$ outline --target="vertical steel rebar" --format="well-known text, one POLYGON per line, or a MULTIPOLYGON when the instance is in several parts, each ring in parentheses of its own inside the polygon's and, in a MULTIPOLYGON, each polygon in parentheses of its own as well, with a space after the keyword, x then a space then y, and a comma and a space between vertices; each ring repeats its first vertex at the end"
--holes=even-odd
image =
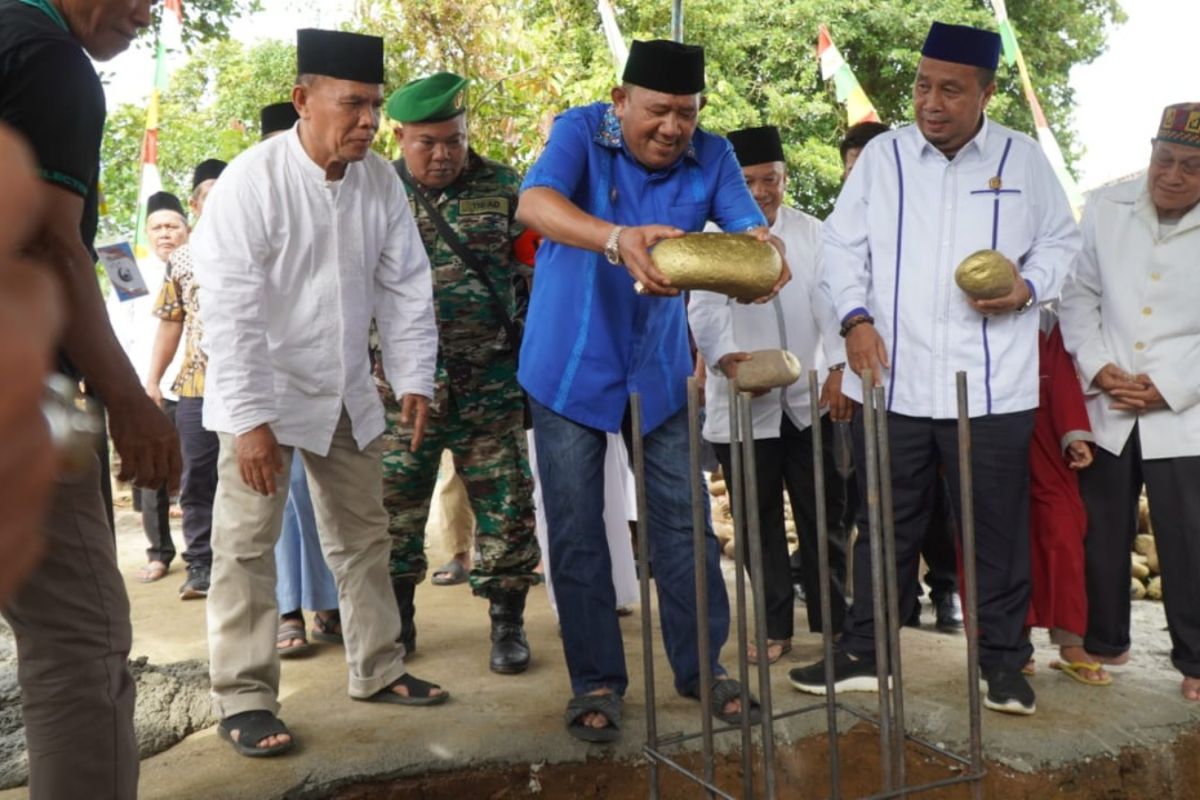
MULTIPOLYGON (((738 679, 741 685, 741 702, 744 708, 749 707, 750 697, 748 651, 748 623, 745 584, 745 526, 743 498, 744 494, 741 443, 741 432, 738 408, 738 394, 735 380, 727 380, 727 384, 730 431, 730 475, 725 475, 734 533, 735 587, 738 645, 738 679)), ((754 797, 754 788, 752 727, 748 714, 741 717, 741 756, 743 799, 748 800, 754 797)))
POLYGON ((840 800, 840 770, 838 746, 838 733, 834 667, 829 551, 829 535, 827 509, 825 498, 824 447, 821 415, 818 400, 820 394, 817 370, 810 370, 808 374, 811 416, 814 486, 818 551, 819 597, 821 609, 822 639, 826 686, 826 711, 829 751, 831 796, 832 800, 840 800))
POLYGON ((868 514, 869 549, 871 560, 871 579, 873 602, 875 654, 879 696, 879 720, 881 773, 884 792, 895 789, 893 770, 891 708, 888 680, 890 675, 888 656, 889 646, 886 613, 886 589, 883 573, 882 532, 877 429, 873 372, 869 369, 862 372, 864 441, 866 465, 865 473, 868 514))
POLYGON ((672 39, 677 42, 683 42, 683 27, 684 17, 683 4, 682 0, 673 0, 672 5, 672 39))
MULTIPOLYGON (((631 442, 638 522, 638 565, 641 611, 646 729, 646 749, 655 751, 658 746, 655 689, 651 600, 649 579, 650 569, 649 530, 645 478, 644 445, 642 431, 642 413, 640 393, 635 392, 630 395, 631 428, 631 442)), ((657 758, 651 756, 648 760, 649 782, 649 797, 653 800, 658 800, 660 792, 657 758)))
POLYGON ((896 787, 903 789, 906 784, 906 769, 905 758, 906 738, 903 690, 902 659, 900 649, 900 620, 894 516, 890 462, 890 444, 886 398, 884 386, 878 386, 873 389, 876 413, 881 510, 883 539, 884 571, 887 599, 889 660, 892 678, 891 698, 893 719, 892 742, 896 787))
MULTIPOLYGON (((978 631, 978 608, 975 522, 973 507, 973 485, 972 454, 967 377, 966 371, 959 371, 956 375, 958 425, 958 451, 961 515, 959 522, 961 531, 968 661, 968 679, 971 770, 976 775, 980 775, 983 769, 978 631)), ((977 779, 972 785, 973 798, 982 799, 982 781, 977 779)))
MULTIPOLYGON (((755 638, 758 655, 759 687, 762 723, 761 742, 764 766, 764 797, 773 800, 776 796, 774 765, 773 707, 771 694, 770 665, 767 656, 766 604, 762 554, 761 529, 757 499, 758 491, 753 429, 752 396, 750 392, 740 392, 739 399, 740 426, 743 433, 743 466, 745 482, 746 534, 750 557, 751 584, 753 595, 755 619, 755 638)), ((749 707, 742 706, 743 715, 749 714, 749 707)))
MULTIPOLYGON (((689 453, 689 476, 691 493, 695 597, 696 601, 696 628, 699 669, 703 758, 703 774, 706 782, 713 785, 715 773, 712 718, 710 710, 713 674, 710 650, 709 600, 708 595, 706 545, 707 522, 705 512, 703 479, 700 467, 700 410, 698 381, 693 375, 687 381, 689 453)), ((708 791, 706 796, 713 797, 712 791, 708 791)))

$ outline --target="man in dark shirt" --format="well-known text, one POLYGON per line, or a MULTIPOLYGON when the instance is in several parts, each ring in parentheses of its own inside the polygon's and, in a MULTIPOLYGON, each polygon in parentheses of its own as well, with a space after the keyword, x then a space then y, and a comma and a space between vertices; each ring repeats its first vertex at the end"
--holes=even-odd
MULTIPOLYGON (((104 92, 87 55, 102 61, 119 54, 150 21, 150 0, 0 0, 0 119, 22 134, 33 150, 44 185, 45 203, 33 249, 34 256, 51 269, 61 286, 65 312, 59 366, 82 376, 108 409, 111 435, 123 463, 120 477, 141 486, 176 488, 180 468, 178 440, 168 421, 147 396, 109 327, 95 278, 93 242, 96 230, 98 161, 105 114, 104 92)), ((98 461, 74 482, 57 484, 45 525, 46 558, 3 610, 16 636, 32 798, 135 798, 138 750, 133 727, 134 687, 127 665, 131 636, 128 600, 117 568, 114 543, 101 501, 98 461)))

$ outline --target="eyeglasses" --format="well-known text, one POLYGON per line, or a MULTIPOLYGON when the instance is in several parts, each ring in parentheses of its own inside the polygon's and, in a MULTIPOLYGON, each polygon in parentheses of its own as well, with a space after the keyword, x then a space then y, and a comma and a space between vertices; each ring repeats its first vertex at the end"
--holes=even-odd
POLYGON ((1200 176, 1200 157, 1195 157, 1183 159, 1177 159, 1174 154, 1162 147, 1155 146, 1152 152, 1151 161, 1155 167, 1164 170, 1169 170, 1178 163, 1182 173, 1187 176, 1192 177, 1200 176))

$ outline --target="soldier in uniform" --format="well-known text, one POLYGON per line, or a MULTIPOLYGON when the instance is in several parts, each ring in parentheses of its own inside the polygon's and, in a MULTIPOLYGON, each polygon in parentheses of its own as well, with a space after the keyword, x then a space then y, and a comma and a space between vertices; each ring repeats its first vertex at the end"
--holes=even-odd
POLYGON ((535 569, 541 557, 535 536, 531 478, 523 422, 524 399, 516 378, 515 286, 527 272, 515 254, 528 234, 514 218, 520 177, 515 170, 483 158, 469 148, 464 102, 466 79, 443 72, 409 83, 391 96, 386 107, 404 154, 394 165, 406 187, 432 268, 440 341, 434 398, 424 446, 414 453, 405 444, 409 439, 397 405, 376 372, 388 418, 389 444, 384 462, 385 500, 393 542, 391 576, 403 623, 402 641, 409 653, 415 648, 414 591, 427 573, 424 534, 443 449, 450 450, 476 516, 478 556, 468 577, 474 594, 489 599, 492 628, 491 670, 501 674, 521 673, 529 665, 530 651, 522 626, 527 589, 541 580, 535 569))

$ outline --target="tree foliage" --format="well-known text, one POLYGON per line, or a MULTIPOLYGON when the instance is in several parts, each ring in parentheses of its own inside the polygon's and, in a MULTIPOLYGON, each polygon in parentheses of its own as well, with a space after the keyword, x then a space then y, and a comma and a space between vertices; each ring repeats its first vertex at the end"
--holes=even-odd
MULTIPOLYGON (((824 22, 885 121, 897 125, 909 120, 911 85, 921 43, 933 19, 995 28, 991 7, 982 0, 686 0, 685 40, 706 47, 708 88, 702 126, 719 134, 742 126, 771 123, 781 127, 788 157, 791 201, 821 217, 830 210, 842 173, 836 146, 846 126, 844 110, 835 102, 832 86, 821 83, 814 49, 818 25, 824 22)), ((526 170, 540 151, 554 115, 571 106, 606 99, 616 75, 593 0, 358 0, 351 29, 383 35, 387 44, 388 92, 417 77, 445 68, 470 77, 469 98, 472 145, 485 155, 526 170)), ((229 157, 257 139, 257 108, 286 97, 294 74, 291 42, 245 46, 234 41, 198 45, 189 64, 174 75, 164 102, 159 153, 166 186, 184 190, 192 165, 206 157, 229 157)), ((1078 154, 1072 118, 1071 66, 1093 60, 1104 50, 1106 29, 1124 19, 1117 0, 1009 0, 1008 8, 1040 98, 1070 164, 1078 154)), ((106 231, 128 230, 133 217, 143 109, 116 108, 105 145, 105 179, 110 211, 106 231)), ((659 38, 669 35, 671 4, 665 0, 612 0, 624 38, 659 38)), ((1000 122, 1032 134, 1033 124, 1015 69, 1002 65, 990 114, 1000 122)), ((190 10, 243 8, 257 0, 191 0, 190 10)), ((396 144, 386 121, 376 139, 379 151, 395 158, 396 144)), ((222 22, 212 17, 197 33, 218 31, 222 22)))

